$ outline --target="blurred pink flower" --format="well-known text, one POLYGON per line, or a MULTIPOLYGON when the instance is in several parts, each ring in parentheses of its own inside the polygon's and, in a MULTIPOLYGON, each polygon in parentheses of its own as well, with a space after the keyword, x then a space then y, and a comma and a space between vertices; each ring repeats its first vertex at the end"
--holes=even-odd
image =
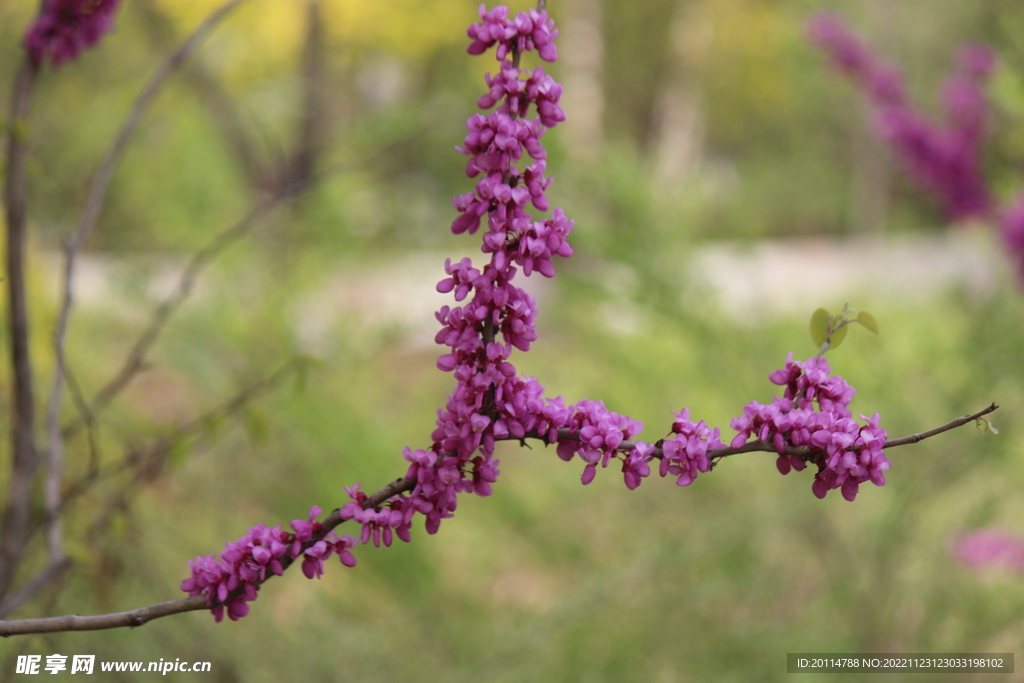
POLYGON ((1021 193, 1014 203, 1003 209, 999 218, 1001 237, 1008 248, 1021 283, 1024 283, 1024 193, 1021 193))
POLYGON ((114 16, 121 0, 45 0, 40 13, 25 33, 23 44, 35 62, 40 63, 49 58, 51 65, 56 66, 66 61, 73 61, 84 50, 97 44, 102 37, 113 28, 114 16))
POLYGON ((980 529, 963 534, 957 541, 953 553, 956 558, 969 567, 976 568, 995 565, 1017 572, 1024 572, 1024 538, 1009 532, 993 529, 980 529))
POLYGON ((840 16, 830 11, 812 15, 807 22, 807 33, 810 40, 823 49, 835 66, 855 83, 868 97, 874 109, 875 124, 882 138, 890 144, 909 173, 938 197, 946 214, 954 220, 976 216, 987 217, 992 209, 992 198, 984 177, 980 155, 989 103, 982 87, 994 69, 995 55, 986 45, 966 42, 957 52, 954 72, 946 80, 940 95, 947 114, 945 123, 936 123, 908 103, 898 68, 876 57, 868 45, 852 32, 840 16))

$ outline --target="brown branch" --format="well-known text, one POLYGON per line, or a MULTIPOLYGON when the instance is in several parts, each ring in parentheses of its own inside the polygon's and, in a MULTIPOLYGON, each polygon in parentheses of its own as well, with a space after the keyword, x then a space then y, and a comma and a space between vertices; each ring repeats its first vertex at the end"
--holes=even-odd
MULTIPOLYGON (((14 620, 0 620, 0 636, 72 631, 99 630, 140 626, 154 619, 175 614, 204 609, 226 604, 243 592, 237 589, 223 602, 208 603, 205 595, 194 596, 157 604, 130 611, 91 616, 68 615, 56 617, 14 620)), ((366 506, 378 507, 390 498, 400 493, 412 490, 415 484, 413 480, 398 478, 368 497, 366 506)), ((334 509, 322 523, 322 528, 311 540, 302 546, 303 550, 311 547, 344 521, 340 515, 340 509, 334 509)), ((281 560, 282 569, 287 570, 302 553, 295 558, 286 555, 281 560)), ((270 574, 266 580, 273 578, 274 574, 270 574)))
POLYGON ((11 342, 11 361, 13 373, 12 468, 8 484, 8 496, 4 511, 0 544, 0 597, 7 594, 28 537, 31 519, 32 483, 39 463, 34 441, 35 416, 25 275, 26 204, 27 187, 25 165, 27 150, 26 138, 32 91, 38 72, 38 65, 26 54, 18 70, 12 95, 6 147, 6 175, 4 190, 7 230, 7 274, 9 305, 8 311, 11 342))
POLYGON ((294 152, 290 156, 283 171, 287 182, 301 181, 312 174, 326 146, 323 140, 326 120, 324 95, 327 90, 325 80, 325 33, 320 0, 309 0, 307 8, 306 35, 302 58, 303 103, 301 116, 299 120, 294 152))
POLYGON ((5 621, 0 621, 0 636, 6 637, 12 635, 74 631, 99 630, 115 628, 140 626, 154 619, 169 615, 208 608, 205 597, 201 595, 161 603, 130 611, 92 616, 69 615, 54 617, 5 621))
POLYGON ((887 440, 884 447, 887 448, 918 443, 925 439, 961 426, 984 416, 998 409, 998 405, 993 402, 990 406, 978 412, 955 419, 946 424, 927 431, 895 439, 887 440))
MULTIPOLYGON (((713 460, 733 455, 752 452, 767 452, 784 455, 806 456, 821 450, 806 446, 786 448, 780 453, 772 444, 759 440, 749 442, 738 448, 724 447, 708 450, 707 457, 713 460)), ((975 413, 957 418, 943 425, 927 431, 894 439, 887 440, 883 445, 884 449, 917 443, 925 439, 964 425, 998 409, 998 405, 993 404, 975 413)), ((559 429, 558 434, 559 440, 579 440, 578 433, 570 429, 559 429)), ((616 450, 623 452, 630 452, 636 447, 634 441, 622 441, 616 450)), ((651 453, 658 460, 664 456, 660 446, 651 453)), ((532 433, 527 437, 545 440, 542 436, 532 433)))
MULTIPOLYGON (((225 602, 208 604, 203 595, 163 603, 126 612, 84 617, 73 615, 46 618, 0 621, 0 636, 79 630, 97 630, 141 625, 155 618, 226 604, 243 592, 240 588, 230 594, 225 602)), ((976 413, 959 418, 937 428, 925 432, 887 441, 884 447, 892 447, 914 443, 960 426, 994 411, 999 407, 994 404, 976 413)), ((414 490, 416 481, 402 477, 394 480, 367 498, 363 508, 378 508, 395 495, 414 490)), ((740 448, 720 448, 708 452, 709 457, 718 458, 741 453, 757 451, 777 452, 768 444, 759 441, 749 443, 740 448)), ((301 546, 305 551, 342 523, 340 508, 335 508, 323 522, 321 530, 308 542, 301 546)), ((578 440, 578 435, 570 430, 558 430, 559 440, 578 440)), ((294 559, 287 555, 281 561, 283 570, 287 570, 301 554, 294 559)), ((784 451, 787 455, 806 455, 805 448, 784 451)), ((616 450, 630 450, 636 446, 632 442, 625 442, 616 450)), ((527 434, 529 438, 547 439, 536 434, 527 434)), ((655 457, 661 457, 661 448, 655 452, 655 457)), ((509 436, 506 440, 520 440, 509 436)), ((266 580, 273 578, 273 573, 266 580)))

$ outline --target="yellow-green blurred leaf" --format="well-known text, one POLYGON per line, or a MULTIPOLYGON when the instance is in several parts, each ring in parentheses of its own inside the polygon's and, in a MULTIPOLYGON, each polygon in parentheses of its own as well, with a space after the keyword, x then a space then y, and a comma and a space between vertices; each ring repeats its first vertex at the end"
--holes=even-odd
POLYGON ((879 327, 877 321, 873 315, 866 311, 860 311, 857 316, 856 321, 872 332, 877 335, 880 334, 879 327))
POLYGON ((976 424, 977 428, 983 431, 987 432, 991 432, 993 434, 997 434, 1000 432, 994 426, 987 418, 983 417, 976 418, 976 424))
POLYGON ((812 340, 816 347, 821 347, 825 340, 827 334, 830 315, 827 309, 822 308, 818 308, 811 317, 809 326, 812 340))
POLYGON ((849 328, 847 324, 834 331, 831 337, 830 349, 836 349, 842 343, 846 336, 849 328))

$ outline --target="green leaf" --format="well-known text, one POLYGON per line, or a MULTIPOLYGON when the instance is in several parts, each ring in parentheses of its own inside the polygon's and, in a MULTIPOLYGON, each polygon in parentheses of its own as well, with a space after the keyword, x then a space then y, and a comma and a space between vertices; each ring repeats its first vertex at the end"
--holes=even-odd
POLYGON ((999 432, 986 417, 980 417, 976 419, 976 426, 981 430, 986 432, 990 432, 994 434, 998 434, 999 432))
POLYGON ((860 311, 857 316, 856 321, 872 332, 877 335, 880 334, 879 327, 877 321, 873 315, 866 311, 860 311))
POLYGON ((846 336, 849 328, 848 324, 843 326, 833 332, 831 338, 830 348, 833 349, 837 348, 842 343, 846 336))
POLYGON ((812 340, 816 347, 820 348, 826 339, 830 315, 827 309, 822 308, 818 308, 811 316, 809 328, 812 340))

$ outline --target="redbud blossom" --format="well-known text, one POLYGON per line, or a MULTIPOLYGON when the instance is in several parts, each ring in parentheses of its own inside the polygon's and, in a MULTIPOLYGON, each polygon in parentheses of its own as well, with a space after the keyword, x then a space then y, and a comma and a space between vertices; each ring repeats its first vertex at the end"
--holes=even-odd
POLYGON ((962 563, 973 568, 988 566, 997 566, 1017 572, 1024 572, 1024 538, 1008 532, 992 529, 983 529, 966 533, 956 543, 954 554, 962 563))
POLYGON ((227 543, 219 558, 212 555, 199 557, 189 562, 191 576, 181 583, 181 589, 193 596, 205 593, 212 613, 217 623, 222 620, 226 604, 230 620, 236 620, 248 614, 248 602, 257 599, 256 587, 268 578, 269 573, 279 575, 283 573, 282 559, 294 560, 303 554, 303 573, 309 578, 319 577, 323 572, 323 560, 337 552, 343 564, 350 567, 357 563, 349 550, 356 543, 348 536, 336 537, 333 530, 304 551, 303 545, 310 542, 322 529, 322 524, 314 519, 323 511, 314 505, 307 520, 296 520, 291 523, 296 534, 285 532, 280 525, 270 528, 261 525, 251 528, 246 535, 236 541, 227 543))
POLYGON ((827 359, 812 358, 804 362, 794 362, 790 352, 784 368, 770 373, 769 378, 773 383, 786 387, 784 396, 764 405, 755 401, 744 408, 744 413, 730 422, 737 433, 730 446, 740 448, 752 437, 773 447, 780 455, 776 463, 781 474, 787 474, 793 469, 802 470, 807 462, 816 464, 819 470, 812 485, 812 491, 820 499, 830 490, 840 488, 844 497, 850 501, 855 499, 861 483, 869 481, 881 487, 885 482, 884 472, 891 466, 882 450, 887 434, 879 425, 880 418, 877 413, 862 425, 852 418, 848 406, 855 392, 841 377, 831 375, 827 359), (784 454, 785 449, 807 447, 811 452, 806 458, 784 454))
POLYGON ((981 147, 988 107, 987 99, 982 88, 993 70, 994 56, 986 46, 970 43, 963 46, 957 54, 956 69, 943 86, 941 99, 946 110, 946 124, 935 123, 908 103, 898 68, 876 58, 865 43, 851 32, 840 16, 830 12, 813 15, 807 22, 808 37, 825 51, 833 63, 867 94, 874 108, 875 123, 882 137, 892 146, 909 173, 939 197, 947 214, 954 219, 988 215, 993 200, 984 179, 981 161, 981 147))
POLYGON ((97 44, 102 37, 113 28, 114 16, 121 0, 44 0, 41 11, 24 35, 23 44, 35 62, 40 63, 48 58, 54 67, 66 61, 73 61, 84 50, 97 44))

